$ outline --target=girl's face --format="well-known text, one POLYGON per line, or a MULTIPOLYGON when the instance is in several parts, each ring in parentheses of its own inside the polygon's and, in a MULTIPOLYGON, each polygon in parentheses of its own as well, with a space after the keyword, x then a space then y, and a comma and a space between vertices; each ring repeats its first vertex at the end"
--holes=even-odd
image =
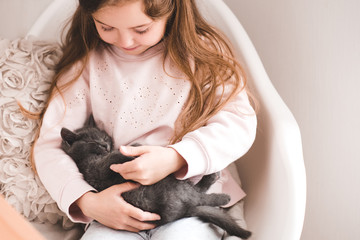
POLYGON ((102 40, 119 48, 128 55, 137 55, 142 53, 159 42, 163 38, 165 31, 167 18, 165 17, 158 19, 155 21, 145 14, 143 10, 144 8, 142 0, 111 6, 106 6, 98 10, 92 15, 98 32, 102 40))

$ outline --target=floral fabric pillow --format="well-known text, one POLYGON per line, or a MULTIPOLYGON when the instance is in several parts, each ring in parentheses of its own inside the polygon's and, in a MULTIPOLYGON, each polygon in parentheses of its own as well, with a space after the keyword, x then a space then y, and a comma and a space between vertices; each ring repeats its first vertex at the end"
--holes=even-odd
POLYGON ((0 38, 0 157, 0 192, 13 207, 30 221, 43 222, 50 222, 54 224, 61 221, 64 228, 72 227, 72 224, 65 214, 59 210, 56 204, 32 170, 29 161, 30 149, 34 139, 39 124, 38 120, 32 120, 25 117, 20 111, 18 104, 19 101, 24 108, 33 112, 39 112, 44 108, 52 78, 54 74, 54 67, 56 63, 61 55, 59 44, 40 41, 33 39, 17 39, 12 41, 0 38))

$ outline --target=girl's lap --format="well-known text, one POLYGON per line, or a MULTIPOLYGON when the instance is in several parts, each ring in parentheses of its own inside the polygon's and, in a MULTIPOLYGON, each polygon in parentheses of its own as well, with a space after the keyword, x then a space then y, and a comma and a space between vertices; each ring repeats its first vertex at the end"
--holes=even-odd
POLYGON ((193 217, 189 218, 184 218, 176 221, 156 228, 151 230, 134 233, 126 231, 118 230, 111 229, 95 221, 91 223, 81 240, 105 239, 110 240, 114 239, 135 240, 147 240, 151 239, 156 240, 166 240, 170 239, 175 240, 197 240, 201 239, 212 240, 221 240, 224 234, 223 230, 208 223, 205 223, 198 219, 193 217))
MULTIPOLYGON (((221 229, 211 224, 203 222, 197 218, 192 217, 190 218, 184 218, 168 224, 158 227, 154 229, 137 233, 111 229, 95 221, 91 223, 81 240, 105 239, 108 240, 116 239, 133 240, 169 240, 167 239, 176 240, 198 240, 202 239, 211 240, 220 240, 241 239, 233 236, 229 236, 221 229)), ((243 213, 243 205, 244 201, 240 201, 233 206, 227 209, 227 211, 240 226, 246 228, 246 224, 243 213)))

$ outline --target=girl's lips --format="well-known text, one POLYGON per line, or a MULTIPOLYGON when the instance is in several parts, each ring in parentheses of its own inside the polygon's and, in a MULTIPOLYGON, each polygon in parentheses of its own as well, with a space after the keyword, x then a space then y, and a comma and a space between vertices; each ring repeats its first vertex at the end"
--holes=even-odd
POLYGON ((135 46, 137 47, 129 48, 122 48, 126 51, 132 51, 138 48, 140 46, 135 46))

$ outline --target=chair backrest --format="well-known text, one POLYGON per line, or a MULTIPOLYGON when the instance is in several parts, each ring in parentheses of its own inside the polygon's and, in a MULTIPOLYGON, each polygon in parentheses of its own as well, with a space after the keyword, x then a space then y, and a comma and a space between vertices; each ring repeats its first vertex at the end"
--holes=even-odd
MULTIPOLYGON (((306 180, 301 139, 299 128, 293 116, 278 94, 271 82, 251 41, 236 17, 222 0, 197 0, 198 5, 204 17, 211 23, 223 31, 232 43, 236 54, 245 69, 250 86, 260 104, 260 111, 258 117, 258 132, 254 145, 244 157, 237 161, 237 166, 244 189, 247 193, 245 204, 245 213, 248 227, 253 233, 252 239, 257 240, 275 239, 280 240, 299 240, 301 234, 305 212, 306 196, 306 180)), ((58 41, 60 37, 60 32, 65 20, 74 13, 78 0, 54 0, 35 23, 28 33, 44 40, 58 41)))
POLYGON ((269 239, 294 240, 300 239, 305 214, 306 196, 306 177, 304 164, 300 131, 296 121, 288 108, 282 100, 273 86, 254 47, 248 36, 236 17, 222 0, 199 0, 199 6, 207 20, 222 30, 228 37, 232 43, 238 58, 245 69, 250 86, 259 102, 260 108, 258 116, 258 133, 254 144, 248 153, 236 163, 244 188, 248 195, 245 202, 245 214, 249 229, 254 232, 252 239, 261 240, 269 239))
POLYGON ((38 18, 27 33, 27 37, 33 36, 41 38, 41 40, 52 41, 56 41, 60 42, 61 37, 61 33, 66 24, 73 14, 78 4, 78 0, 53 0, 53 1, 38 18))

